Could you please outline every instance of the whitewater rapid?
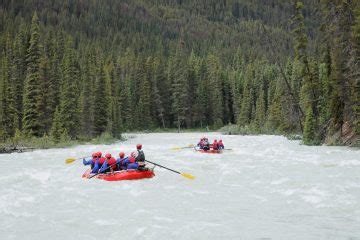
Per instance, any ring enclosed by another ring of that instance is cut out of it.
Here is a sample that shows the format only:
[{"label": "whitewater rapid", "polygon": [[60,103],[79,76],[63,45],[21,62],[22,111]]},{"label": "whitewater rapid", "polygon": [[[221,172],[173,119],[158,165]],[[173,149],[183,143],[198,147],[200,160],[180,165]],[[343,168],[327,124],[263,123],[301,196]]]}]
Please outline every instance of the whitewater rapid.
[{"label": "whitewater rapid", "polygon": [[[128,140],[110,145],[85,145],[63,149],[37,150],[32,152],[5,154],[0,155],[0,239],[62,240],[83,239],[152,239],[156,240],[179,239],[189,240],[238,239],[315,239],[360,239],[360,150],[343,147],[328,147],[324,146],[312,147],[300,145],[298,141],[290,141],[280,136],[222,136],[217,133],[206,134],[211,139],[222,137],[226,147],[234,149],[221,154],[204,154],[188,149],[173,152],[170,147],[183,146],[197,142],[204,133],[159,133],[157,134],[127,134]],[[131,152],[137,142],[142,144],[147,159],[179,171],[195,175],[196,179],[192,181],[179,175],[157,167],[154,178],[135,181],[105,182],[98,179],[82,179],[81,175],[86,169],[80,160],[68,165],[64,162],[66,158],[85,156],[95,151],[109,152],[117,155],[119,151]]]}]

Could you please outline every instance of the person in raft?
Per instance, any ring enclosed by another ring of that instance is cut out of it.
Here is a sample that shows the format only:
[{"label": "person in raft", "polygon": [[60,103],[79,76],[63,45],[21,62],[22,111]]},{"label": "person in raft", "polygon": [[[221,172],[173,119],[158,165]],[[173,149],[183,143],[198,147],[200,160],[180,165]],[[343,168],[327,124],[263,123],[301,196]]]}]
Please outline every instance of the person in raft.
[{"label": "person in raft", "polygon": [[223,150],[224,149],[224,145],[221,139],[220,139],[218,143],[218,148],[219,150]]},{"label": "person in raft", "polygon": [[213,150],[218,150],[218,143],[216,139],[215,139],[212,145]]},{"label": "person in raft", "polygon": [[145,155],[142,149],[142,145],[141,144],[137,144],[137,150],[132,152],[131,152],[130,156],[124,159],[122,167],[127,170],[132,169],[137,170],[141,170],[145,169]]},{"label": "person in raft", "polygon": [[83,164],[86,165],[91,165],[91,171],[92,169],[91,173],[97,173],[99,171],[100,167],[100,161],[99,161],[102,154],[100,153],[102,152],[97,152],[92,154],[92,159],[89,160],[83,159]]},{"label": "person in raft", "polygon": [[125,154],[124,152],[120,152],[119,154],[119,158],[116,159],[117,166],[117,170],[126,170],[127,168],[127,164],[125,163],[128,159],[128,157],[125,158]]},{"label": "person in raft", "polygon": [[145,155],[142,149],[142,144],[137,144],[136,149],[137,147],[137,153],[138,153],[136,157],[135,158],[136,163],[138,163],[138,167],[139,169],[143,169],[145,166]]},{"label": "person in raft", "polygon": [[210,144],[208,138],[204,138],[203,147],[202,149],[206,151],[209,150],[210,150]]},{"label": "person in raft", "polygon": [[201,138],[197,145],[200,149],[203,149],[203,142],[204,138]]},{"label": "person in raft", "polygon": [[99,171],[101,173],[112,172],[116,170],[117,166],[116,167],[116,162],[115,157],[114,159],[110,153],[107,153],[105,156],[105,158],[101,167]]}]

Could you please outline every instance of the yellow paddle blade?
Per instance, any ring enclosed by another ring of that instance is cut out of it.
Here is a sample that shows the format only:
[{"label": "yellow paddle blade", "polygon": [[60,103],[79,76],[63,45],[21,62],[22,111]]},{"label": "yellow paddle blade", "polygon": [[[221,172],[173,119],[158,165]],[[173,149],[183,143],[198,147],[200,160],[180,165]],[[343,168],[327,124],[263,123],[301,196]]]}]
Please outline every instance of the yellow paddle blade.
[{"label": "yellow paddle blade", "polygon": [[182,176],[189,179],[194,180],[195,178],[196,177],[192,175],[187,173],[181,173],[181,177]]},{"label": "yellow paddle blade", "polygon": [[172,150],[179,150],[189,148],[191,148],[195,146],[194,144],[190,144],[185,147],[174,147],[170,149]]},{"label": "yellow paddle blade", "polygon": [[75,161],[77,159],[73,158],[69,158],[65,160],[66,164],[69,164]]},{"label": "yellow paddle blade", "polygon": [[181,150],[183,148],[179,147],[175,147],[171,148],[171,150]]}]

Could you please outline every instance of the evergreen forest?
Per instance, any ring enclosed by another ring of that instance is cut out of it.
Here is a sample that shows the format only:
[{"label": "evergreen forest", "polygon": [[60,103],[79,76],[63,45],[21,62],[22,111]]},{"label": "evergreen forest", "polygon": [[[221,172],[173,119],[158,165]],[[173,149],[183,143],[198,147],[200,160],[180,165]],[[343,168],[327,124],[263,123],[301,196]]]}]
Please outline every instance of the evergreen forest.
[{"label": "evergreen forest", "polygon": [[16,0],[2,0],[0,4],[0,142],[19,136],[26,138],[47,136],[55,142],[60,142],[66,139],[91,139],[106,133],[116,138],[120,137],[122,132],[173,128],[177,129],[208,128],[214,130],[230,124],[249,129],[255,134],[300,134],[304,144],[359,145],[360,122],[360,0],[305,0],[301,1],[265,0]]}]

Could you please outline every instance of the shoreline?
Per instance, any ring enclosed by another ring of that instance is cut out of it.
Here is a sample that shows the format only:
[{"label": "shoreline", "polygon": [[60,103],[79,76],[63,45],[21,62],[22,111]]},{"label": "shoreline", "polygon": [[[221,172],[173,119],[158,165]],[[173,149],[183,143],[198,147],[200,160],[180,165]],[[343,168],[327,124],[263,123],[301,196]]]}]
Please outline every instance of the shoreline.
[{"label": "shoreline", "polygon": [[46,137],[38,138],[24,139],[20,141],[15,143],[11,142],[0,143],[0,154],[21,153],[26,152],[30,152],[36,150],[49,149],[64,148],[82,145],[89,144],[102,144],[109,145],[118,142],[127,140],[123,136],[120,138],[115,138],[107,136],[101,136],[93,139],[81,140],[68,140],[62,141],[57,143]]}]

